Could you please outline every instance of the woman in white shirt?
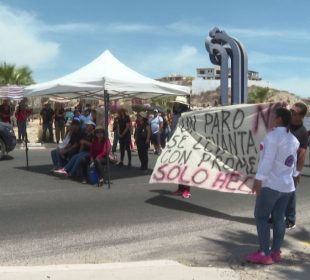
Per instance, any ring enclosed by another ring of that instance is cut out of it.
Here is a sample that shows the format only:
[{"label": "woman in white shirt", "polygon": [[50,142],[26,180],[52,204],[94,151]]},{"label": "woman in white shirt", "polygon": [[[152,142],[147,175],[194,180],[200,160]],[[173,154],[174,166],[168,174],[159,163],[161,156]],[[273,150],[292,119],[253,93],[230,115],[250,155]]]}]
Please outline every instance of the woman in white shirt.
[{"label": "woman in white shirt", "polygon": [[[255,218],[259,242],[260,247],[258,251],[253,253],[247,257],[247,260],[253,263],[268,265],[281,260],[281,253],[280,249],[285,235],[285,225],[284,216],[290,193],[294,191],[295,187],[293,178],[296,174],[297,151],[299,147],[299,143],[295,136],[289,132],[289,127],[291,116],[290,111],[284,108],[278,108],[275,112],[273,123],[274,129],[267,134],[260,145],[261,155],[252,192],[256,193]],[[270,250],[270,226],[268,222],[270,215],[272,216],[273,226],[273,242]]]}]

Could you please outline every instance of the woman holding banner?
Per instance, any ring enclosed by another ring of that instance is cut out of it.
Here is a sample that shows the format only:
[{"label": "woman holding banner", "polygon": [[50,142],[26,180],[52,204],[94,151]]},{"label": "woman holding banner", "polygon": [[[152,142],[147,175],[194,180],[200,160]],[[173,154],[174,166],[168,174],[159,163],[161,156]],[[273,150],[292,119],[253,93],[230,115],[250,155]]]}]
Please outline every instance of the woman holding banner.
[{"label": "woman holding banner", "polygon": [[[190,111],[188,101],[187,103],[187,98],[183,96],[178,96],[174,102],[173,109],[173,113],[172,126],[171,131],[172,129],[172,135],[175,130],[177,126],[179,118],[181,117],[182,113]],[[175,195],[182,195],[183,198],[188,199],[191,195],[190,190],[190,186],[180,184],[179,183],[178,188],[175,192],[172,193]]]},{"label": "woman holding banner", "polygon": [[[297,151],[299,147],[299,143],[295,136],[289,131],[289,127],[291,119],[291,112],[284,108],[277,108],[273,121],[274,129],[267,134],[260,145],[261,155],[252,191],[257,195],[254,215],[256,223],[259,242],[259,250],[246,257],[249,262],[266,265],[270,265],[281,260],[281,248],[285,233],[285,222],[284,217],[290,194],[295,190],[293,177],[296,175]],[[270,214],[272,216],[273,224],[273,240],[271,250],[270,247],[270,224],[268,223]]]}]

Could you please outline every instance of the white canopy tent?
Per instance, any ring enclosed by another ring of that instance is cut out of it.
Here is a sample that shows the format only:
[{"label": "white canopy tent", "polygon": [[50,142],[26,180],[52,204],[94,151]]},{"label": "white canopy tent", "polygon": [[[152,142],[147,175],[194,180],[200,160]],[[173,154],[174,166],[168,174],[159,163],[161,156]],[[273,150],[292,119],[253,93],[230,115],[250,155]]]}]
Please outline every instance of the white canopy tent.
[{"label": "white canopy tent", "polygon": [[[145,99],[165,95],[171,96],[190,95],[190,88],[182,86],[160,82],[144,76],[131,69],[122,63],[107,50],[97,58],[85,66],[72,73],[55,80],[26,87],[25,90],[25,97],[36,96],[47,96],[73,98],[97,98],[104,99],[105,109],[105,127],[108,128],[108,107],[109,99],[117,99],[127,97],[136,97]],[[107,160],[108,166],[108,180],[110,188],[110,181],[109,160]],[[28,166],[28,149],[26,146],[27,168]],[[108,137],[108,129],[106,129],[106,137]]]},{"label": "white canopy tent", "polygon": [[59,96],[71,98],[91,97],[98,98],[103,97],[104,91],[108,92],[110,98],[114,99],[128,97],[149,98],[164,95],[170,95],[174,96],[181,95],[189,95],[191,90],[187,87],[160,82],[142,75],[131,69],[114,57],[108,49],[96,59],[76,71],[55,80],[34,85],[29,86],[25,88],[25,96]]}]

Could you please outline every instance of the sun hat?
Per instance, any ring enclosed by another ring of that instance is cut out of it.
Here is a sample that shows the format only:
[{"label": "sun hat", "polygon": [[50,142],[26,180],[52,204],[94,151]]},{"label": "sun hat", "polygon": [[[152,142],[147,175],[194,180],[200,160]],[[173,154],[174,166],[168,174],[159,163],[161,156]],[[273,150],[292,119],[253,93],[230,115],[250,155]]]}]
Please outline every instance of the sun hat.
[{"label": "sun hat", "polygon": [[147,118],[147,113],[145,112],[140,112],[139,115],[143,118]]},{"label": "sun hat", "polygon": [[186,105],[190,105],[189,104],[186,97],[184,96],[177,96],[175,101],[173,101],[173,103],[177,103]]}]

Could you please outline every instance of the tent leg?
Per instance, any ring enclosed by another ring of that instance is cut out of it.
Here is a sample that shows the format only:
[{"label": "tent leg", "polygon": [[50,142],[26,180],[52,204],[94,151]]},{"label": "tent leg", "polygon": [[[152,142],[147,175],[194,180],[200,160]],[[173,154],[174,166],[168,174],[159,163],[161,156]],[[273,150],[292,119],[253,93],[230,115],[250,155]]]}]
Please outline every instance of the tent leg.
[{"label": "tent leg", "polygon": [[26,159],[26,165],[27,169],[29,169],[29,165],[28,150],[28,138],[27,133],[26,131],[25,140],[25,145]]},{"label": "tent leg", "polygon": [[[107,91],[108,90],[104,90],[104,98],[105,116],[105,138],[108,139],[109,139],[109,131],[108,133],[109,119],[108,121],[109,114],[108,109],[109,111],[109,95]],[[110,167],[109,154],[106,155],[107,165],[107,174],[108,186],[109,190],[111,188],[110,175]]]}]

